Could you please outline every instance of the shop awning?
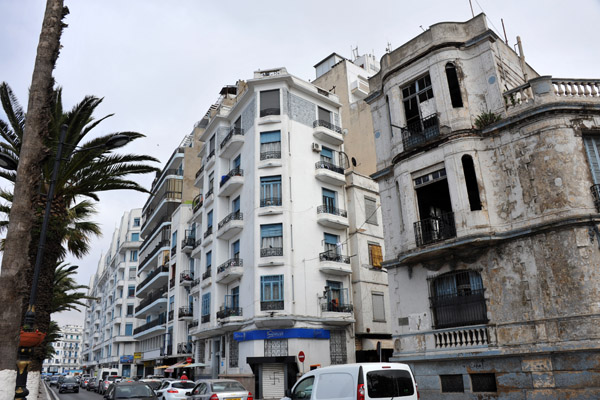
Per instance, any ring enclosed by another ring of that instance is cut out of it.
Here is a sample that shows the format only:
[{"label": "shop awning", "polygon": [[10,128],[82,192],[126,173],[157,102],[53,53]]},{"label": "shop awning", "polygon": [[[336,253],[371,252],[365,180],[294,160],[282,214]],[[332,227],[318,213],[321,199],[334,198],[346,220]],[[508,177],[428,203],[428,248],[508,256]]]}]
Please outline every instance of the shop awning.
[{"label": "shop awning", "polygon": [[209,365],[202,363],[191,363],[184,366],[187,367],[191,367],[189,368],[198,367],[205,367]]},{"label": "shop awning", "polygon": [[173,372],[175,368],[180,368],[185,367],[186,364],[189,364],[185,362],[187,361],[181,361],[166,368],[165,372]]},{"label": "shop awning", "polygon": [[154,368],[158,369],[165,369],[170,367],[168,365],[165,365],[156,367]]}]

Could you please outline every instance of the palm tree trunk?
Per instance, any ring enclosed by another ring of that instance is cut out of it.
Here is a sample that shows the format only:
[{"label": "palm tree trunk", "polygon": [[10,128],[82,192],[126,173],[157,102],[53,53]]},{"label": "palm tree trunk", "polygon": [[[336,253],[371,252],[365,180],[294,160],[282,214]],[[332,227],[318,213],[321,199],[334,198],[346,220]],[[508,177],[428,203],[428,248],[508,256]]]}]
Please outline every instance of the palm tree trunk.
[{"label": "palm tree trunk", "polygon": [[54,83],[52,72],[59,54],[61,33],[64,26],[62,20],[69,12],[63,5],[63,0],[47,0],[46,8],[40,36],[29,95],[27,117],[14,190],[14,197],[9,218],[9,223],[3,256],[0,280],[0,330],[4,338],[0,343],[0,380],[3,384],[0,390],[0,400],[13,400],[16,379],[16,366],[20,327],[22,319],[23,298],[19,295],[28,284],[24,279],[24,274],[30,265],[29,252],[33,219],[32,206],[40,179],[42,163],[47,153],[43,140],[48,136],[48,127],[51,116],[49,107]]}]

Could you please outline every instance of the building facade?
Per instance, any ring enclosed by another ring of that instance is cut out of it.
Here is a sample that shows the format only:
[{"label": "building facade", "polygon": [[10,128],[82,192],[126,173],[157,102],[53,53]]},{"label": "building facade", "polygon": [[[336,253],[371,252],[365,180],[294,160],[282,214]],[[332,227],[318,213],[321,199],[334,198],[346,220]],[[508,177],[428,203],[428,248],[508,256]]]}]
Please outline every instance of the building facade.
[{"label": "building facade", "polygon": [[65,325],[60,327],[60,336],[58,340],[52,344],[55,353],[51,359],[44,360],[42,367],[42,372],[50,374],[71,374],[81,372],[81,356],[83,333],[82,326],[76,325]]},{"label": "building facade", "polygon": [[431,26],[427,31],[381,58],[381,71],[370,79],[371,93],[366,100],[372,107],[377,157],[376,178],[380,186],[386,246],[384,265],[388,268],[393,317],[394,360],[411,364],[423,399],[452,398],[599,398],[600,333],[598,297],[599,231],[599,200],[600,81],[588,79],[561,79],[538,75],[526,62],[488,28],[483,13],[464,23],[442,23]]},{"label": "building facade", "polygon": [[120,224],[113,233],[111,245],[106,254],[101,257],[96,274],[91,278],[88,295],[95,298],[88,301],[84,323],[82,363],[86,372],[93,376],[102,368],[118,369],[120,376],[132,377],[138,375],[138,367],[133,363],[137,345],[133,335],[138,323],[133,314],[139,300],[135,297],[137,281],[137,270],[141,241],[140,236],[142,209],[133,209],[123,214]]}]

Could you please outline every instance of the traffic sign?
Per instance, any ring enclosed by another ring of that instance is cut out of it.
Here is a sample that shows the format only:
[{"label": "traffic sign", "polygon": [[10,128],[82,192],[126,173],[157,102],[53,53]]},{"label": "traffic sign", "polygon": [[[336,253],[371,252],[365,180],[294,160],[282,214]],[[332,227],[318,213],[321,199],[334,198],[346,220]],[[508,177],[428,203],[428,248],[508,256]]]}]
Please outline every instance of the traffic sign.
[{"label": "traffic sign", "polygon": [[298,355],[298,359],[300,362],[304,362],[305,360],[305,355],[303,351],[300,351]]},{"label": "traffic sign", "polygon": [[192,363],[192,358],[191,357],[187,357],[186,359],[186,363]]}]

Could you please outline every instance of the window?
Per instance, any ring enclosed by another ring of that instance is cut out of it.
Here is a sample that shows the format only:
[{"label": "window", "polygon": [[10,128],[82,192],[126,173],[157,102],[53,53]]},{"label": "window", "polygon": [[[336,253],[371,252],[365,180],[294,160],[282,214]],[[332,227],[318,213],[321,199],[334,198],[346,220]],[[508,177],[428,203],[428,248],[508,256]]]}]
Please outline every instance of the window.
[{"label": "window", "polygon": [[208,212],[207,217],[207,229],[208,229],[212,228],[213,224],[213,210],[212,210]]},{"label": "window", "polygon": [[268,340],[264,340],[264,357],[288,356],[288,339],[270,339]]},{"label": "window", "polygon": [[[136,277],[136,269],[134,266],[133,268],[129,268],[129,273],[128,278],[131,279],[135,279]],[[137,259],[137,254],[136,256],[136,261]]]},{"label": "window", "polygon": [[378,244],[373,244],[369,243],[368,246],[370,265],[371,265],[376,268],[381,268],[381,266],[383,259],[381,246]]},{"label": "window", "polygon": [[331,164],[334,164],[333,155],[334,154],[333,150],[323,146],[320,153],[320,160],[324,162],[327,162]]},{"label": "window", "polygon": [[171,297],[170,295],[169,302],[169,311],[173,311],[174,309],[174,295],[172,295]]},{"label": "window", "polygon": [[206,254],[206,269],[207,271],[210,270],[212,263],[212,251],[208,251]]},{"label": "window", "polygon": [[260,205],[261,207],[276,206],[282,206],[282,200],[281,175],[275,176],[269,176],[261,177],[261,190]]},{"label": "window", "polygon": [[440,375],[441,389],[442,393],[464,392],[464,387],[463,376],[459,374],[455,374],[451,375]]},{"label": "window", "polygon": [[481,210],[482,208],[476,174],[472,157],[469,155],[464,155],[461,159],[464,173],[468,197],[471,211]]},{"label": "window", "polygon": [[233,161],[232,165],[232,169],[235,170],[240,168],[241,164],[241,155],[238,155]]},{"label": "window", "polygon": [[216,136],[214,134],[209,140],[209,153],[208,158],[212,157],[215,153],[216,140]]},{"label": "window", "polygon": [[331,123],[331,112],[320,107],[318,107],[318,120],[321,121],[328,123]]},{"label": "window", "polygon": [[137,261],[138,261],[138,250],[132,250],[134,251],[130,251],[130,261],[134,262]]},{"label": "window", "polygon": [[329,255],[334,256],[339,254],[338,250],[339,248],[338,244],[339,242],[339,237],[340,236],[327,233],[324,233],[324,246],[325,252],[329,253]]},{"label": "window", "polygon": [[410,83],[406,86],[402,88],[402,94],[407,126],[409,130],[416,123],[420,124],[421,112],[426,110],[421,110],[422,104],[426,102],[434,97],[432,87],[431,80],[429,74],[426,75]]},{"label": "window", "polygon": [[347,364],[346,338],[346,334],[344,330],[330,330],[330,354],[331,364]]},{"label": "window", "polygon": [[326,282],[325,293],[327,302],[322,308],[323,311],[336,312],[351,312],[352,308],[349,301],[348,294],[348,289],[343,287],[342,282],[337,281],[333,281],[327,280]]},{"label": "window", "polygon": [[130,298],[135,297],[135,285],[129,285],[128,288],[128,297]]},{"label": "window", "polygon": [[261,225],[261,257],[279,256],[283,256],[283,247],[282,224],[268,224],[266,225]]},{"label": "window", "polygon": [[326,213],[337,214],[336,205],[336,192],[334,191],[323,188],[322,191],[322,199],[325,210]]},{"label": "window", "polygon": [[202,295],[202,300],[201,313],[202,317],[210,314],[210,300],[211,296],[210,293],[207,293]]},{"label": "window", "polygon": [[372,292],[372,297],[373,317],[373,321],[385,322],[385,311],[384,298],[384,294],[379,292]]},{"label": "window", "polygon": [[139,241],[139,233],[132,233],[131,236],[131,241],[135,241],[133,242]]},{"label": "window", "polygon": [[234,341],[233,334],[229,334],[228,336],[229,346],[229,367],[233,368],[237,368],[239,363],[239,342],[235,340]]},{"label": "window", "polygon": [[430,296],[431,306],[433,313],[435,329],[439,329],[480,324],[488,323],[484,294],[484,290],[480,274],[478,272],[470,270],[463,270],[446,273],[436,277],[430,278]]},{"label": "window", "polygon": [[226,308],[231,308],[235,309],[239,308],[239,285],[238,287],[232,288],[230,294],[231,292],[229,299],[229,305],[226,298],[226,305],[225,303]]},{"label": "window", "polygon": [[209,175],[209,179],[208,190],[206,196],[207,197],[208,197],[213,193],[214,185],[214,172],[211,172]]},{"label": "window", "polygon": [[279,90],[278,89],[274,90],[264,91],[260,92],[260,117],[271,115],[280,115],[280,105]]},{"label": "window", "polygon": [[261,310],[282,310],[284,307],[283,275],[274,275],[270,276],[261,276]]},{"label": "window", "polygon": [[271,131],[267,132],[260,132],[260,160],[277,159],[281,159],[281,136],[280,131]]},{"label": "window", "polygon": [[312,394],[312,390],[314,386],[314,377],[308,377],[297,384],[291,396],[292,400],[299,400],[310,399]]},{"label": "window", "polygon": [[231,248],[232,254],[232,258],[237,259],[239,259],[240,253],[240,242],[241,241],[237,240],[232,244]]},{"label": "window", "polygon": [[132,317],[134,313],[134,305],[132,304],[127,304],[127,308],[126,317]]},{"label": "window", "polygon": [[238,213],[240,210],[240,202],[241,204],[240,196],[237,196],[232,202],[232,212],[234,213]]},{"label": "window", "polygon": [[447,63],[445,67],[446,75],[448,83],[451,100],[453,108],[459,108],[463,106],[460,87],[456,69],[455,65],[452,63]]},{"label": "window", "polygon": [[377,212],[377,207],[376,200],[372,198],[366,197],[365,198],[365,214],[366,222],[373,225],[378,225]]},{"label": "window", "polygon": [[473,392],[497,392],[497,388],[496,381],[494,373],[480,373],[476,374],[470,374],[472,389]]},{"label": "window", "polygon": [[127,323],[125,327],[125,334],[126,336],[130,336],[133,335],[133,324],[129,323]]},{"label": "window", "polygon": [[140,218],[134,218],[133,221],[133,227],[139,227],[140,225]]}]

